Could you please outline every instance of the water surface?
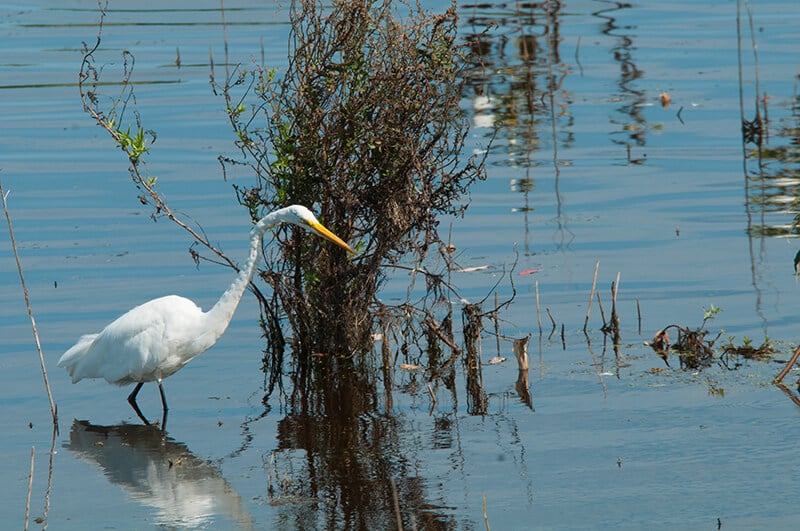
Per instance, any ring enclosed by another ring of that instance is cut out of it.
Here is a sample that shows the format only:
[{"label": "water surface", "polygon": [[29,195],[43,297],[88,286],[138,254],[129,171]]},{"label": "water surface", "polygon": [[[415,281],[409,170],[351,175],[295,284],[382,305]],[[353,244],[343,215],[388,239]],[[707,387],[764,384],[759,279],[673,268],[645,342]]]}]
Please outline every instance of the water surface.
[{"label": "water surface", "polygon": [[[790,498],[797,470],[798,406],[770,382],[781,365],[741,359],[736,371],[717,363],[703,372],[669,369],[643,342],[669,323],[697,327],[711,304],[724,309],[708,326],[737,342],[774,340],[784,360],[796,341],[793,219],[797,209],[797,57],[800,10],[794,1],[773,0],[752,5],[758,52],[758,87],[747,18],[743,22],[742,86],[745,117],[754,118],[756,97],[767,94],[770,155],[760,170],[751,155],[755,145],[742,145],[735,3],[563,2],[548,15],[540,5],[484,4],[459,6],[462,38],[477,52],[463,103],[473,120],[470,149],[484,149],[493,125],[499,125],[485,182],[476,184],[466,218],[451,221],[460,264],[491,268],[454,276],[462,296],[473,303],[489,295],[502,272],[519,263],[497,288],[501,301],[517,294],[500,327],[506,338],[530,334],[532,410],[516,395],[514,362],[484,366],[488,414],[469,415],[464,394],[433,383],[438,402],[432,404],[424,376],[399,370],[377,408],[342,431],[377,455],[360,455],[348,468],[321,444],[344,444],[327,420],[290,414],[277,397],[265,408],[257,304],[247,296],[222,341],[165,383],[171,408],[168,439],[153,440],[124,401],[129,390],[86,381],[74,386],[54,363],[72,342],[146,299],[177,292],[209,308],[230,281],[232,272],[207,263],[196,269],[188,252],[190,238],[165,220],[152,223],[130,180],[123,155],[81,109],[76,86],[82,44],[97,37],[97,2],[32,2],[8,6],[0,16],[0,178],[9,195],[16,237],[61,420],[48,492],[51,433],[47,401],[7,236],[0,252],[0,388],[3,521],[23,523],[31,447],[37,452],[30,512],[53,528],[386,528],[395,523],[385,474],[394,478],[406,527],[484,529],[483,499],[494,529],[691,528],[794,529],[800,513]],[[248,217],[235,201],[232,184],[249,185],[252,176],[241,170],[223,179],[216,157],[234,152],[222,102],[207,84],[212,54],[218,69],[225,54],[218,2],[173,2],[171,9],[123,8],[111,3],[98,56],[112,77],[118,73],[123,49],[135,54],[138,111],[159,137],[146,161],[173,209],[197,221],[230,256],[244,256]],[[261,60],[279,66],[286,63],[287,6],[225,2],[230,62]],[[608,313],[610,284],[620,272],[619,300],[623,343],[615,352],[602,334],[600,312],[593,306],[587,339],[582,330],[595,262],[600,260],[598,284]],[[538,281],[541,309],[549,308],[565,335],[538,335],[534,281]],[[160,409],[156,387],[148,384],[139,396],[146,413]],[[385,299],[403,297],[405,277],[387,282]],[[494,336],[482,339],[484,361],[497,354]],[[503,338],[499,354],[511,358],[511,342]],[[666,108],[658,98],[664,91],[672,97]]]}]

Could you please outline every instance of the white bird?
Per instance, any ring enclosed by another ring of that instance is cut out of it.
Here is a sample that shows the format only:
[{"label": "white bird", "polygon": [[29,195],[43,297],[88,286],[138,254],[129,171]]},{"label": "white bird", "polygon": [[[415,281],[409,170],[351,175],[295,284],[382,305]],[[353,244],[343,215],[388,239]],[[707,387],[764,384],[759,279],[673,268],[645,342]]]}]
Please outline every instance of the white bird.
[{"label": "white bird", "polygon": [[57,366],[66,368],[74,384],[85,378],[104,378],[107,382],[121,386],[136,383],[135,387],[128,397],[128,401],[145,424],[149,424],[136,403],[136,396],[145,382],[157,381],[163,408],[162,430],[165,426],[168,409],[161,380],[175,373],[191,360],[213,346],[224,333],[243,295],[253,276],[261,257],[261,243],[265,231],[281,223],[294,224],[329,240],[351,253],[355,253],[351,247],[321,224],[310,210],[303,206],[295,205],[274,211],[260,220],[251,230],[249,256],[240,273],[214,306],[206,313],[191,300],[173,294],[152,300],[132,309],[108,325],[99,333],[85,335],[61,356]]}]

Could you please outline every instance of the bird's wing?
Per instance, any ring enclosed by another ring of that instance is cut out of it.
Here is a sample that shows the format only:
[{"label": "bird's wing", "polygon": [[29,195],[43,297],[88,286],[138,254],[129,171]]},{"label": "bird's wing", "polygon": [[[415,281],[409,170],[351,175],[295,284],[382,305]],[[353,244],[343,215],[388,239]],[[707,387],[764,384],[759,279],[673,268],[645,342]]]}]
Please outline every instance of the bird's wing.
[{"label": "bird's wing", "polygon": [[134,382],[151,381],[168,376],[184,364],[185,349],[181,347],[195,332],[192,327],[201,311],[191,300],[175,296],[169,296],[149,301],[129,311],[108,325],[98,334],[84,337],[62,357],[59,365],[66,366],[74,382],[84,378],[103,378],[108,382],[123,385]]}]

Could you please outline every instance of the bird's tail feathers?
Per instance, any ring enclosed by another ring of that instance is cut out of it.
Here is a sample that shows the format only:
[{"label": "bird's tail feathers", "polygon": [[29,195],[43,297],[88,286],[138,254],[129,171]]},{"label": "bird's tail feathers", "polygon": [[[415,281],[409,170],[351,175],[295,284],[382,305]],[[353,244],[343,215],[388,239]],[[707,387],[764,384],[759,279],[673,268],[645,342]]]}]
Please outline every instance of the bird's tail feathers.
[{"label": "bird's tail feathers", "polygon": [[75,383],[84,377],[75,373],[80,363],[90,351],[93,344],[99,334],[88,334],[80,337],[77,343],[65,352],[58,361],[58,366],[65,368],[72,379],[72,382]]}]

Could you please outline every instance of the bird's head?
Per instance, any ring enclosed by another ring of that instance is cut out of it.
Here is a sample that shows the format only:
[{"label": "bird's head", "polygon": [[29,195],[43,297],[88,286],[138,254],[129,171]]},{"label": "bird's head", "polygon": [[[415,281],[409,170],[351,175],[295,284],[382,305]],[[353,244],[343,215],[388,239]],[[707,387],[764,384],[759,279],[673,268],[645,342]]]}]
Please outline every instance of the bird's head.
[{"label": "bird's head", "polygon": [[321,223],[309,209],[301,205],[293,205],[280,210],[281,215],[277,222],[290,223],[299,226],[328,240],[343,248],[349,252],[355,254],[355,251],[345,242],[333,233]]}]

